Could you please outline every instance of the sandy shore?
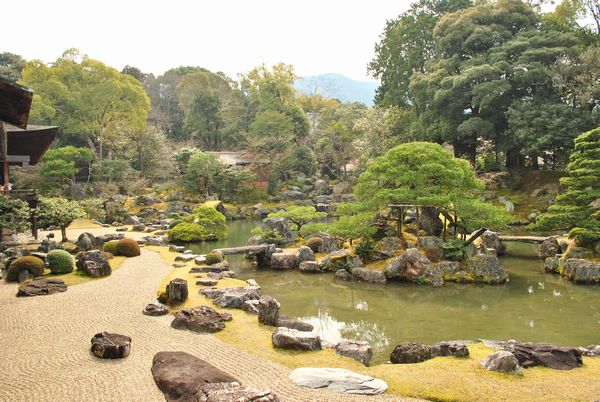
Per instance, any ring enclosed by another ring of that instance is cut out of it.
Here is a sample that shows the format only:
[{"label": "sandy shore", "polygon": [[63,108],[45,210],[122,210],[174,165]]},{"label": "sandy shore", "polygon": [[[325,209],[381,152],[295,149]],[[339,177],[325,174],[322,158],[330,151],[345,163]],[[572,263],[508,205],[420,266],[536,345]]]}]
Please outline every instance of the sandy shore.
[{"label": "sandy shore", "polygon": [[[138,401],[164,401],[163,395],[154,384],[150,370],[152,359],[156,352],[167,350],[187,352],[204,359],[241,380],[244,384],[275,391],[284,401],[347,401],[402,400],[396,396],[360,397],[298,387],[287,379],[290,369],[239,350],[218,340],[213,336],[172,329],[170,325],[171,316],[151,317],[141,314],[142,307],[152,301],[159,283],[171,268],[164,263],[156,253],[144,250],[141,256],[129,259],[108,278],[70,287],[67,292],[49,296],[29,298],[15,298],[17,285],[0,282],[0,401]],[[95,358],[89,351],[91,336],[102,331],[116,332],[132,337],[132,350],[129,358],[113,361],[106,361]]]}]

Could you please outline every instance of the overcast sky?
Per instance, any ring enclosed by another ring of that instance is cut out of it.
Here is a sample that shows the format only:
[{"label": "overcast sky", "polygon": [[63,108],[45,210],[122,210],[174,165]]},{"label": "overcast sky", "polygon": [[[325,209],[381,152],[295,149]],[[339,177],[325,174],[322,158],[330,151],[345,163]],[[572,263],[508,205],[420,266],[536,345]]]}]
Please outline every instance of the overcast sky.
[{"label": "overcast sky", "polygon": [[385,0],[356,1],[326,0],[227,0],[215,1],[189,0],[149,1],[113,0],[93,1],[41,0],[4,1],[3,7],[1,51],[7,51],[19,54],[29,60],[36,58],[49,63],[59,57],[64,50],[72,47],[119,70],[127,64],[138,67],[143,71],[159,74],[172,67],[183,65],[201,66],[213,71],[222,71],[234,78],[262,63],[269,65],[281,62],[295,65],[297,75],[304,76],[331,72],[340,73],[357,80],[369,80],[365,66],[373,58],[374,46],[383,30],[387,19],[392,19],[409,7],[410,0],[389,1]]}]

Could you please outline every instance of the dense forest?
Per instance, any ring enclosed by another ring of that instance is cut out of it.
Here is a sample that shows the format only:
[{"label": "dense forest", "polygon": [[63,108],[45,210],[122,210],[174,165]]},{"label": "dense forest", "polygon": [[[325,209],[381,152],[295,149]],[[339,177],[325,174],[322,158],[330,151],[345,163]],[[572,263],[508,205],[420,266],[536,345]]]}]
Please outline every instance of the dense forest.
[{"label": "dense forest", "polygon": [[68,187],[77,181],[132,188],[186,174],[205,177],[218,175],[234,189],[238,183],[252,179],[252,174],[244,169],[222,169],[209,163],[212,157],[194,155],[201,151],[239,150],[270,164],[270,189],[300,173],[338,179],[347,175],[349,166],[358,174],[366,169],[366,162],[405,142],[428,141],[451,146],[455,155],[466,159],[480,171],[520,167],[554,169],[564,169],[574,146],[574,137],[600,125],[600,9],[596,0],[564,0],[551,12],[543,14],[539,6],[517,0],[474,2],[467,0],[420,0],[385,26],[368,69],[381,82],[373,109],[359,103],[345,103],[322,96],[316,87],[311,95],[298,94],[293,85],[297,78],[292,65],[259,66],[234,78],[196,66],[176,67],[156,76],[129,65],[119,71],[70,48],[51,64],[5,52],[0,54],[0,74],[35,91],[30,123],[61,126],[54,150],[48,153],[36,174],[21,172],[15,181],[25,186],[33,181],[44,188]]}]

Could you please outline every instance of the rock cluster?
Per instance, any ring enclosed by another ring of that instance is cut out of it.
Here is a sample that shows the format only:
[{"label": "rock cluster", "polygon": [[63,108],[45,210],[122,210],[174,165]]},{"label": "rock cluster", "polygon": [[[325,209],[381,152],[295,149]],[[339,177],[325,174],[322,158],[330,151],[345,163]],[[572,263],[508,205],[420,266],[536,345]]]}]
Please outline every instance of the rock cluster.
[{"label": "rock cluster", "polygon": [[171,324],[172,327],[178,329],[188,329],[192,331],[199,332],[212,333],[217,332],[225,328],[225,322],[233,319],[230,313],[220,313],[208,306],[199,306],[199,307],[183,309],[175,315],[175,317]]},{"label": "rock cluster", "polygon": [[469,353],[467,346],[461,342],[443,342],[432,345],[427,345],[420,343],[406,342],[396,346],[390,355],[390,361],[395,364],[419,363],[436,357],[443,356],[468,357]]},{"label": "rock cluster", "polygon": [[200,292],[209,298],[213,299],[213,303],[223,308],[230,308],[241,309],[244,303],[249,300],[258,300],[260,297],[260,288],[250,286],[248,287],[222,288],[218,289],[202,289]]}]

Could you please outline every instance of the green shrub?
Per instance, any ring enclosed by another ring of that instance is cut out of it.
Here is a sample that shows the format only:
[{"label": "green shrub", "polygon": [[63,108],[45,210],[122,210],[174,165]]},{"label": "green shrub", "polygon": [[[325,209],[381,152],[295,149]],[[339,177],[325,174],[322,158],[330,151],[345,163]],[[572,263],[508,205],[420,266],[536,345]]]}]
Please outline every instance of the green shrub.
[{"label": "green shrub", "polygon": [[209,252],[206,256],[206,264],[210,265],[222,262],[224,258],[221,252],[215,251],[211,252]]},{"label": "green shrub", "polygon": [[251,234],[255,235],[262,236],[265,242],[275,244],[282,244],[283,242],[283,238],[279,232],[273,229],[268,229],[267,231],[263,231],[261,227],[257,227],[251,230]]},{"label": "green shrub", "polygon": [[169,239],[172,241],[181,242],[199,242],[205,240],[206,233],[202,227],[199,224],[183,222],[168,230]]},{"label": "green shrub", "polygon": [[103,245],[103,251],[111,254],[114,256],[120,255],[118,253],[118,240],[113,240],[108,242]]},{"label": "green shrub", "polygon": [[575,240],[578,246],[589,248],[593,248],[595,243],[600,242],[600,231],[598,231],[586,228],[576,227],[571,230],[568,234],[568,238]]},{"label": "green shrub", "polygon": [[319,251],[322,246],[323,242],[322,238],[318,237],[313,237],[309,239],[305,242],[305,246],[309,247],[314,253],[319,252]]},{"label": "green shrub", "polygon": [[140,248],[138,244],[135,240],[128,238],[124,238],[117,241],[117,253],[122,256],[129,257],[139,256],[141,253]]},{"label": "green shrub", "polygon": [[362,239],[356,244],[355,249],[356,254],[363,260],[367,260],[371,254],[374,248],[374,244],[372,240],[369,238],[365,238],[367,239]]},{"label": "green shrub", "polygon": [[62,274],[72,272],[74,269],[74,260],[72,255],[66,251],[57,249],[50,251],[47,255],[47,260],[48,266],[50,270],[53,274]]},{"label": "green shrub", "polygon": [[442,249],[442,255],[444,259],[454,261],[460,261],[465,259],[467,255],[467,247],[465,246],[465,242],[458,240],[450,240],[439,245]]},{"label": "green shrub", "polygon": [[179,224],[185,222],[181,219],[175,219],[169,223],[168,228],[169,229],[171,229]]},{"label": "green shrub", "polygon": [[325,223],[315,222],[313,223],[309,223],[301,227],[299,231],[299,235],[305,238],[320,232],[325,232],[329,226]]},{"label": "green shrub", "polygon": [[37,257],[31,256],[27,256],[18,258],[11,263],[8,269],[6,276],[6,282],[13,282],[18,281],[18,278],[21,271],[27,270],[34,277],[43,275],[45,266],[43,261]]},{"label": "green shrub", "polygon": [[194,209],[193,213],[197,218],[196,223],[202,227],[205,233],[204,240],[213,240],[226,238],[228,233],[228,229],[225,216],[214,208],[209,206],[201,206]]}]

